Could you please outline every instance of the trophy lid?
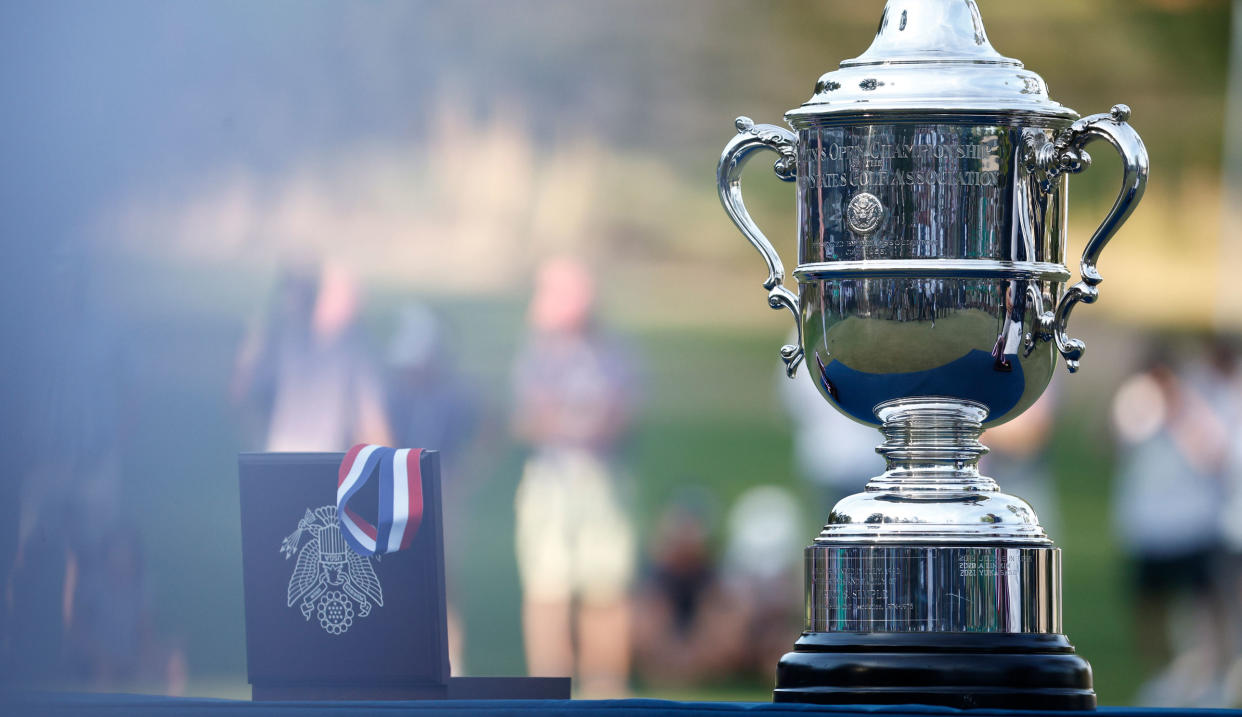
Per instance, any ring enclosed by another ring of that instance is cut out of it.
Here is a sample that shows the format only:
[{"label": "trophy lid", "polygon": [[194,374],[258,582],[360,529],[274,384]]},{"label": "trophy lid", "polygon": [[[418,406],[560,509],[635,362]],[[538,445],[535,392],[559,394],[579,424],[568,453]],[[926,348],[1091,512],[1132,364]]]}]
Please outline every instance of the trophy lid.
[{"label": "trophy lid", "polygon": [[1017,60],[1000,55],[988,41],[975,0],[888,0],[874,42],[860,57],[843,62],[838,70],[825,73],[816,83],[814,95],[800,107],[785,114],[793,125],[808,124],[817,117],[842,113],[945,112],[1023,113],[1076,119],[1076,112],[1050,99],[1045,81]]}]

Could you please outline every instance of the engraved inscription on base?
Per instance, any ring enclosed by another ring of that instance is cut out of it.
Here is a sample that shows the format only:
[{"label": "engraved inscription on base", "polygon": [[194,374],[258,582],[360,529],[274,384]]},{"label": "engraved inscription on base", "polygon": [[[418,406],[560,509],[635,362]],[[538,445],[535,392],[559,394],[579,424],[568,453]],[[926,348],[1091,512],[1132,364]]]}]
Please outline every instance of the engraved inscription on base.
[{"label": "engraved inscription on base", "polygon": [[990,554],[981,554],[979,555],[960,558],[958,563],[959,577],[998,577],[1016,575],[1019,569],[1019,564],[1008,560],[1003,556],[998,559],[996,555]]},{"label": "engraved inscription on base", "polygon": [[1058,551],[1052,548],[943,547],[939,548],[888,547],[833,547],[818,545],[808,549],[810,588],[808,631],[921,632],[925,631],[1054,632],[1060,628]]}]

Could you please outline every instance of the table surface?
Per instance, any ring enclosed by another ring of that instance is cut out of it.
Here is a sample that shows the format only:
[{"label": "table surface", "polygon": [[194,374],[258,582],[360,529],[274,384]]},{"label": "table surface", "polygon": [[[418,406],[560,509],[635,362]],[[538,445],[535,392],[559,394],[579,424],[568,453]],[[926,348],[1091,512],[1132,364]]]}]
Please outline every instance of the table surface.
[{"label": "table surface", "polygon": [[[823,706],[759,703],[707,702],[680,702],[646,699],[608,700],[512,700],[297,702],[264,702],[195,698],[175,698],[137,695],[30,692],[0,692],[0,704],[5,715],[35,714],[42,715],[83,715],[155,717],[163,715],[285,717],[299,716],[386,715],[409,714],[421,717],[469,717],[476,715],[520,717],[605,715],[609,717],[651,717],[664,714],[679,717],[727,717],[731,715],[804,715],[808,713],[839,715],[926,715],[948,714],[991,715],[1005,714],[1026,717],[1075,714],[1060,712],[984,710],[963,711],[949,708],[917,706]],[[1242,710],[1210,710],[1101,707],[1096,714],[1106,717],[1205,717],[1209,715],[1242,715]]]}]

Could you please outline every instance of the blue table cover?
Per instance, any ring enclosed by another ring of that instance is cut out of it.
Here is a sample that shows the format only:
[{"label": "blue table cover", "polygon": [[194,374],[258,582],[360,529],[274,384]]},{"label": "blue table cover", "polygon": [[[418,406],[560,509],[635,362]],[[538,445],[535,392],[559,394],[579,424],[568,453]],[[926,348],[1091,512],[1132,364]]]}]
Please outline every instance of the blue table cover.
[{"label": "blue table cover", "polygon": [[[728,717],[732,715],[801,715],[816,713],[845,717],[852,715],[932,715],[945,714],[1039,716],[1066,717],[1077,713],[1041,711],[971,710],[921,706],[820,706],[791,704],[714,702],[681,702],[647,699],[603,700],[514,700],[295,702],[258,702],[194,698],[178,698],[117,694],[43,693],[9,692],[0,694],[0,715],[81,715],[155,717],[159,716],[244,717],[342,717],[346,715],[414,715],[418,717],[543,717],[585,717],[592,714],[607,717],[655,717],[662,714],[678,717]],[[1095,714],[1105,717],[1195,717],[1222,715],[1242,715],[1242,710],[1160,709],[1119,707],[1101,707]]]}]

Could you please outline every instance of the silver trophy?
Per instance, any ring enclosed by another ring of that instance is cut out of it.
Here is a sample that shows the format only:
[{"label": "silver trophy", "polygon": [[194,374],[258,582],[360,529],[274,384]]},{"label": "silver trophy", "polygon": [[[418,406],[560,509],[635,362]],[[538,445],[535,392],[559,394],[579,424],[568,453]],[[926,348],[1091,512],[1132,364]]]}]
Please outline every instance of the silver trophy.
[{"label": "silver trophy", "polygon": [[[719,163],[717,180],[724,209],[767,262],[768,303],[795,315],[799,341],[780,352],[791,378],[803,360],[824,398],[854,420],[880,427],[887,468],[859,493],[840,500],[806,554],[806,631],[779,664],[775,700],[832,703],[930,703],[961,707],[1094,708],[1091,671],[1062,633],[1060,554],[1025,500],[1005,493],[977,469],[981,431],[1016,417],[1042,394],[1061,355],[1071,373],[1078,368],[1085,344],[1067,333],[1072,309],[1098,299],[1100,253],[1134,209],[1145,189],[1149,158],[1123,104],[1086,118],[1050,99],[1044,79],[991,48],[975,0],[888,0],[875,41],[865,53],[819,78],[810,100],[785,115],[793,131],[740,118]],[[775,174],[797,184],[799,230],[798,294],[786,287],[783,263],[744,207],[739,180],[745,163],[760,149],[776,153]],[[1122,192],[1081,256],[1079,282],[1067,288],[1066,243],[1067,178],[1091,163],[1084,146],[1103,138],[1122,154]]]}]

